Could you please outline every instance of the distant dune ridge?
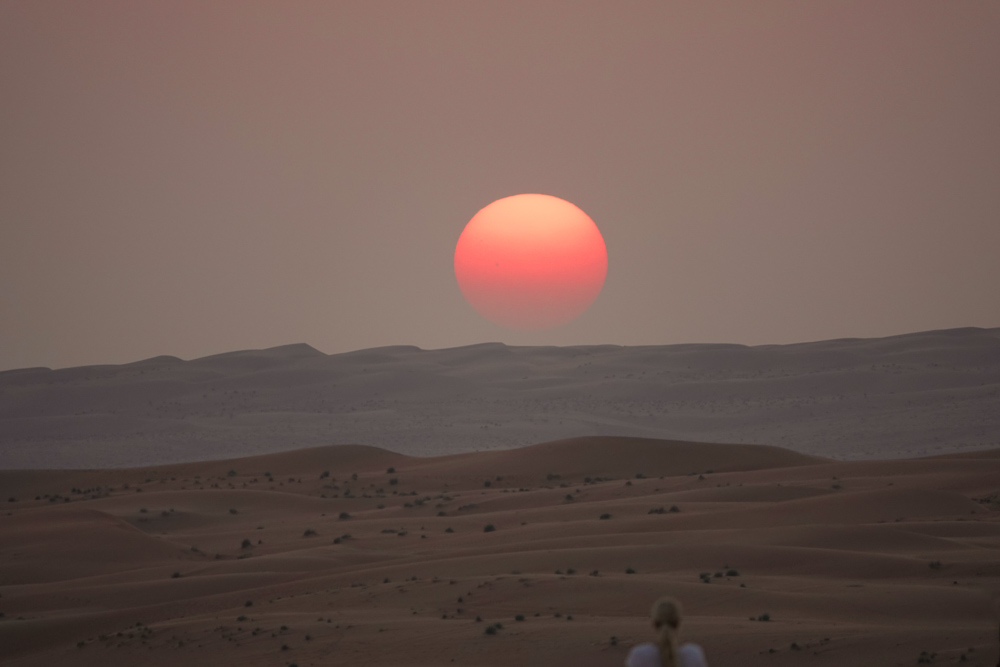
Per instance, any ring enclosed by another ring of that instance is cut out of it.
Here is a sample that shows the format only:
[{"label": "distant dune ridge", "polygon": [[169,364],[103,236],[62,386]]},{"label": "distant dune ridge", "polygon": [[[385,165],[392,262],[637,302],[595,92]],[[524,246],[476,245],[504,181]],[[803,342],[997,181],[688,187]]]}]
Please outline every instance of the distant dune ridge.
[{"label": "distant dune ridge", "polygon": [[1000,329],[967,328],[874,339],[852,339],[777,346],[718,345],[527,347],[486,344],[439,350],[394,346],[328,356],[304,344],[216,355],[190,361],[163,356],[125,365],[0,372],[0,468],[63,468],[132,466],[239,456],[342,443],[359,443],[422,456],[518,447],[542,441],[585,435],[618,435],[736,443],[767,443],[810,454],[847,459],[908,457],[1000,447]]},{"label": "distant dune ridge", "polygon": [[108,470],[0,470],[3,509],[0,518],[0,663],[14,667],[145,665],[157,667],[235,665],[362,665],[396,667],[536,665],[621,666],[629,646],[652,638],[647,615],[652,600],[665,593],[681,598],[686,610],[682,636],[705,647],[711,665],[855,667],[920,664],[995,665],[997,656],[995,601],[1000,600],[1000,449],[920,459],[836,461],[775,447],[594,436],[513,449],[419,458],[361,445],[328,446],[235,459]]}]

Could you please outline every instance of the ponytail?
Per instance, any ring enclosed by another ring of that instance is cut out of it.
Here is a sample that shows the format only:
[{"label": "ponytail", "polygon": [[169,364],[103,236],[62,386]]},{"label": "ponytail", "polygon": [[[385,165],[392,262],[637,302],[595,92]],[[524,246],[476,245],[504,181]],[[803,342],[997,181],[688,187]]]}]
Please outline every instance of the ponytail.
[{"label": "ponytail", "polygon": [[681,618],[681,611],[679,603],[671,598],[662,598],[654,604],[652,611],[652,620],[658,632],[658,643],[661,665],[663,667],[678,667],[677,654],[677,635]]}]

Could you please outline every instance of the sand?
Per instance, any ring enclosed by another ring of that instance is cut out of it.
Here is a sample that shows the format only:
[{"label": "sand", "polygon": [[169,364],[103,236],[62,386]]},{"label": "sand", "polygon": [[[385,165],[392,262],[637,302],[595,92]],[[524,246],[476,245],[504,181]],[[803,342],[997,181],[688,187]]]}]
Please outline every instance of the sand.
[{"label": "sand", "polygon": [[188,361],[165,356],[125,365],[60,369],[26,369],[0,373],[0,469],[120,467],[227,458],[335,444],[361,443],[420,457],[510,448],[583,435],[619,435],[714,442],[767,443],[805,453],[841,459],[907,458],[1000,447],[1000,329],[968,328],[875,339],[837,340],[778,346],[721,345],[522,347],[488,344],[441,350],[391,347],[328,356],[304,344],[224,354]]},{"label": "sand", "polygon": [[244,666],[621,665],[630,645],[652,638],[645,615],[657,595],[674,594],[687,609],[682,636],[703,645],[712,665],[914,665],[924,652],[937,664],[996,665],[998,655],[996,601],[1000,595],[1000,450],[918,459],[836,461],[775,447],[596,437],[562,440],[519,449],[419,458],[367,446],[328,446],[231,460],[126,469],[0,471],[0,663],[7,665],[239,665]]}]

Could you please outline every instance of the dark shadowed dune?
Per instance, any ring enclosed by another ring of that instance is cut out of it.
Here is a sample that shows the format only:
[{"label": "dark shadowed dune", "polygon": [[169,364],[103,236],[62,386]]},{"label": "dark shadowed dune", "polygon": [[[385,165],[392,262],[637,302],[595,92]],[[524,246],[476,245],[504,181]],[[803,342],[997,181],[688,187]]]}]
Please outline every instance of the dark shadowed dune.
[{"label": "dark shadowed dune", "polygon": [[1000,447],[1000,330],[967,328],[874,339],[850,339],[777,346],[722,345],[515,347],[492,343],[440,350],[395,346],[327,356],[305,344],[228,353],[188,361],[162,356],[126,365],[8,371],[0,374],[0,468],[120,467],[223,458],[353,442],[420,456],[515,448],[539,441],[606,434],[699,441],[770,444],[813,455],[845,459],[898,458],[952,453]]}]

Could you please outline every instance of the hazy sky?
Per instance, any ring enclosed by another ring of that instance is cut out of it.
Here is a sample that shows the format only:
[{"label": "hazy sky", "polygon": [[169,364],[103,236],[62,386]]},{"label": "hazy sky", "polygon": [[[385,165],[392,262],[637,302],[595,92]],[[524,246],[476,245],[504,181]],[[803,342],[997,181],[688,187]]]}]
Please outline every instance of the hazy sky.
[{"label": "hazy sky", "polygon": [[[398,343],[434,348],[490,341],[524,344],[778,343],[965,326],[1000,326],[1000,4],[996,0],[865,2],[627,2],[620,1],[182,2],[0,0],[0,368],[127,362],[164,353],[186,357],[305,341],[328,353]],[[548,332],[516,333],[486,322],[461,298],[451,261],[459,233],[476,211],[497,198],[524,192],[548,193],[574,202],[596,221],[608,245],[608,278],[600,298],[578,321]]]}]

